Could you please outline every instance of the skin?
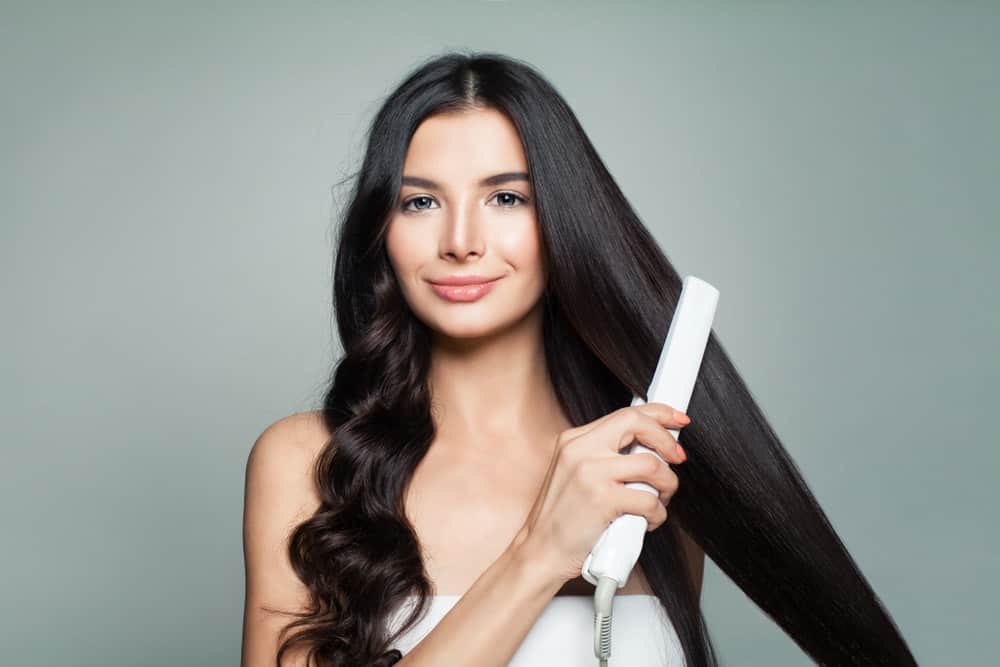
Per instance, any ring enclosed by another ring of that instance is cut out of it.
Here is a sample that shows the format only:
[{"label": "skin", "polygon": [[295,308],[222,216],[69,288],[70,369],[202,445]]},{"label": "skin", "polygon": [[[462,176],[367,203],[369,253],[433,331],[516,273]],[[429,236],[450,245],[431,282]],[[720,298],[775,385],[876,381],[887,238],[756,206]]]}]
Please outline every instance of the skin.
[{"label": "skin", "polygon": [[[427,454],[415,470],[403,504],[421,545],[427,574],[436,594],[461,595],[495,562],[521,528],[544,481],[559,433],[572,427],[557,400],[546,369],[542,345],[541,302],[545,279],[530,182],[520,180],[483,187],[479,180],[499,173],[528,171],[517,131],[502,113],[486,110],[427,118],[416,131],[406,154],[403,174],[435,180],[441,188],[404,184],[399,201],[417,213],[394,212],[388,227],[387,248],[395,274],[411,310],[432,329],[431,408],[438,430]],[[269,426],[255,444],[247,464],[244,528],[247,580],[243,649],[245,664],[272,664],[279,632],[286,621],[261,610],[304,608],[310,595],[285,556],[289,529],[313,515],[321,503],[311,478],[317,458],[331,437],[319,410],[290,415]],[[433,293],[427,280],[457,273],[504,276],[488,295],[473,303],[449,303]],[[652,594],[640,565],[617,595]],[[700,592],[703,552],[682,533],[682,541],[695,567],[690,574]],[[593,586],[579,577],[567,582],[556,595],[593,595]]]},{"label": "skin", "polygon": [[[430,383],[437,436],[414,475],[405,500],[406,510],[423,546],[427,570],[438,594],[462,594],[503,551],[521,526],[543,482],[559,433],[573,426],[561,408],[546,369],[542,336],[542,296],[547,278],[530,180],[520,179],[485,186],[481,180],[498,174],[529,171],[517,129],[505,115],[491,108],[429,117],[416,129],[405,158],[399,204],[389,221],[386,243],[390,262],[409,307],[432,331]],[[502,278],[488,294],[473,302],[449,302],[432,291],[429,280],[455,274],[475,274]],[[619,594],[652,593],[639,566]],[[593,586],[581,578],[568,581],[559,594],[592,595]]]},{"label": "skin", "polygon": [[[397,210],[389,222],[386,241],[389,258],[405,298],[414,314],[431,328],[433,338],[429,379],[442,443],[465,450],[471,455],[535,460],[549,455],[552,445],[547,437],[572,426],[564,416],[547,375],[542,344],[542,294],[545,284],[538,227],[530,181],[517,180],[498,185],[479,185],[478,180],[500,173],[529,171],[515,127],[499,112],[486,110],[428,118],[415,132],[406,157],[400,199],[403,210]],[[468,303],[449,302],[432,291],[428,280],[454,274],[479,274],[491,277],[504,276],[484,298]],[[420,187],[404,183],[408,177],[431,179],[442,187]]]}]

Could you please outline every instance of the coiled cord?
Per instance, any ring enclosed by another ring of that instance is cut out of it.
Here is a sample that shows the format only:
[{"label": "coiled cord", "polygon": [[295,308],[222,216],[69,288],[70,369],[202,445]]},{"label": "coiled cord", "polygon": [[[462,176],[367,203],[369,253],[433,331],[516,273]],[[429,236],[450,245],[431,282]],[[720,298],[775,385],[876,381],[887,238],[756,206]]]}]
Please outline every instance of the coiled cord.
[{"label": "coiled cord", "polygon": [[595,590],[595,629],[594,646],[595,654],[599,660],[600,667],[607,667],[611,652],[611,629],[613,602],[614,597],[618,589],[618,583],[613,577],[601,576]]}]

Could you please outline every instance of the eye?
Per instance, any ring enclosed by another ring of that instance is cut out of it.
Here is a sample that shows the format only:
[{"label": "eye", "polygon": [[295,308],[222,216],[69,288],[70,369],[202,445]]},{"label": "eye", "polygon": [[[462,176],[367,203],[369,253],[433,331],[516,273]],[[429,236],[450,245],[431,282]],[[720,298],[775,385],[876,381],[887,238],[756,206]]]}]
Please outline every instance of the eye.
[{"label": "eye", "polygon": [[[495,199],[499,197],[506,196],[511,197],[523,204],[527,202],[526,198],[516,194],[516,193],[506,191],[498,193],[491,198],[491,200]],[[500,206],[506,208],[511,208],[515,207],[513,204],[509,206]],[[510,202],[510,199],[505,200]]]},{"label": "eye", "polygon": [[[415,209],[409,208],[409,204],[420,201],[432,201],[432,198],[427,196],[417,196],[405,201],[401,206],[402,211],[414,211]],[[422,208],[419,208],[415,210],[426,210]]]},{"label": "eye", "polygon": [[[508,203],[500,205],[501,208],[514,208],[518,202],[522,205],[528,202],[527,198],[512,192],[506,191],[498,193],[490,198],[490,202],[500,197],[506,197],[503,201]],[[412,209],[409,205],[424,202],[428,204],[434,201],[432,197],[424,195],[420,195],[411,198],[403,202],[399,208],[405,212],[418,212],[423,210],[427,210],[431,207],[418,206]]]}]

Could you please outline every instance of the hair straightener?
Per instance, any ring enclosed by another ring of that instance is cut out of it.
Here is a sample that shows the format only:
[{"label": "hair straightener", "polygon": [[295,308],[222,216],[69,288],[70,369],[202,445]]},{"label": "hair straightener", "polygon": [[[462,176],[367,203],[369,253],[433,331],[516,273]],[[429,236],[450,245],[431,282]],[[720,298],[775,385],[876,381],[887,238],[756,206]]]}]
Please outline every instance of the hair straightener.
[{"label": "hair straightener", "polygon": [[[681,293],[647,393],[648,401],[665,403],[676,409],[686,412],[708,340],[720,292],[709,283],[688,274],[683,280]],[[606,667],[611,653],[611,626],[613,599],[618,589],[624,587],[641,551],[648,523],[644,516],[625,514],[612,521],[602,534],[584,562],[581,574],[589,582],[595,585],[595,632],[594,649],[602,667]],[[635,441],[624,450],[626,454],[649,452],[662,459],[656,452]],[[626,487],[645,490],[658,495],[657,488],[639,481],[626,483]],[[647,402],[635,395],[630,405],[639,405]],[[677,438],[679,431],[669,428],[672,437]]]}]

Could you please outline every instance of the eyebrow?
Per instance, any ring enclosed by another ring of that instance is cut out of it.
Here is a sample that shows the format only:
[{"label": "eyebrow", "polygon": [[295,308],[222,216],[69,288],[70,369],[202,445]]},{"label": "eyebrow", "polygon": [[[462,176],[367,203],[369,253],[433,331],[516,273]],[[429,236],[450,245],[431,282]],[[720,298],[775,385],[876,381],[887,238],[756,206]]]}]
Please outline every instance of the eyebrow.
[{"label": "eyebrow", "polygon": [[[480,186],[493,186],[515,181],[521,181],[530,182],[528,172],[504,172],[482,179],[479,183]],[[438,183],[432,180],[415,176],[407,176],[403,175],[402,184],[430,189],[443,190],[442,186]]]}]

